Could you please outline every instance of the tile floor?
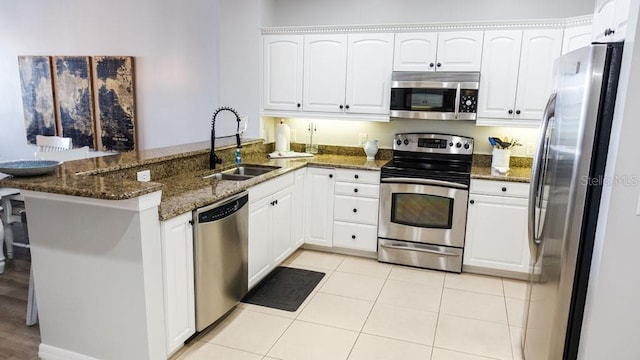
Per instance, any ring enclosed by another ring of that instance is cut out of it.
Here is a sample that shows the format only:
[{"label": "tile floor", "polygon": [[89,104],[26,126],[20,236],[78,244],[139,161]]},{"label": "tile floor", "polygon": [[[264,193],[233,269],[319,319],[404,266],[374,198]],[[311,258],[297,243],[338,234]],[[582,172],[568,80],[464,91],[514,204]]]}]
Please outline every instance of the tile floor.
[{"label": "tile floor", "polygon": [[295,313],[241,303],[222,323],[189,344],[173,358],[181,360],[214,359],[237,360],[304,360],[308,359],[329,360],[395,360],[468,360],[497,359],[520,360],[519,349],[525,286],[524,282],[492,277],[467,274],[452,274],[380,263],[374,260],[306,250],[300,250],[287,259],[283,265],[325,272],[325,276],[312,293]]}]

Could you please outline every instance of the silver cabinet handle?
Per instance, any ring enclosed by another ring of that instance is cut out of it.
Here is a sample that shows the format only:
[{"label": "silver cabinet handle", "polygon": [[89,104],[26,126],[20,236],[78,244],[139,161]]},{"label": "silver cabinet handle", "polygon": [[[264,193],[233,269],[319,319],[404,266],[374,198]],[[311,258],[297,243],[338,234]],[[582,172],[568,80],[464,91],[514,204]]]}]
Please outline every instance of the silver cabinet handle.
[{"label": "silver cabinet handle", "polygon": [[452,182],[437,180],[426,179],[406,178],[383,178],[380,183],[403,183],[416,184],[427,185],[444,186],[461,189],[468,189],[467,185]]},{"label": "silver cabinet handle", "polygon": [[411,247],[390,245],[380,244],[380,246],[386,248],[399,250],[414,251],[428,253],[447,256],[458,256],[459,254],[449,252],[445,251],[441,251],[426,249]]},{"label": "silver cabinet handle", "polygon": [[555,115],[555,109],[557,93],[553,93],[550,97],[546,105],[543,115],[536,152],[533,162],[531,180],[531,185],[529,191],[528,214],[528,235],[530,254],[533,259],[537,260],[538,250],[541,240],[537,238],[536,223],[536,205],[538,202],[538,198],[542,192],[539,187],[543,182],[542,168],[546,160],[544,159],[545,151],[546,135],[550,121]]}]

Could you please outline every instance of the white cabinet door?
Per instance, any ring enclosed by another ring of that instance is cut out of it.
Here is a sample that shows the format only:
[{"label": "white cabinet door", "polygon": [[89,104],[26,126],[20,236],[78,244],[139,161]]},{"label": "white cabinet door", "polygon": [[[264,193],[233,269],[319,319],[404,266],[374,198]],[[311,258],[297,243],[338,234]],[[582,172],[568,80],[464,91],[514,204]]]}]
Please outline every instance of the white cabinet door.
[{"label": "white cabinet door", "polygon": [[304,44],[303,107],[304,111],[338,112],[342,112],[344,107],[346,75],[347,41],[347,35],[305,35]]},{"label": "white cabinet door", "polygon": [[592,25],[581,26],[568,28],[564,30],[563,40],[562,47],[562,53],[563,55],[574,50],[587,46],[591,43],[592,35]]},{"label": "white cabinet door", "polygon": [[292,221],[293,190],[289,188],[281,191],[272,197],[271,208],[271,216],[272,230],[271,234],[272,244],[272,267],[276,267],[293,252],[292,229]]},{"label": "white cabinet door", "polygon": [[627,28],[630,6],[630,0],[596,0],[593,21],[593,41],[602,42],[607,42],[620,41],[625,39]]},{"label": "white cabinet door", "polygon": [[334,169],[309,167],[307,170],[307,176],[305,184],[307,188],[306,192],[305,211],[305,243],[329,247],[332,247],[333,219],[334,187],[335,182],[334,175]]},{"label": "white cabinet door", "polygon": [[170,355],[182,346],[185,340],[195,333],[194,273],[193,254],[193,232],[191,222],[193,213],[189,212],[161,223],[162,258],[163,262],[164,297],[167,354]]},{"label": "white cabinet door", "polygon": [[625,39],[627,30],[630,7],[630,0],[615,0],[615,4],[613,16],[613,29],[615,32],[610,35],[611,39],[607,41],[621,41]]},{"label": "white cabinet door", "polygon": [[394,56],[394,60],[393,71],[435,71],[438,32],[429,32],[427,33],[395,33]]},{"label": "white cabinet door", "polygon": [[272,110],[302,111],[303,61],[303,35],[265,35],[263,38],[264,91],[263,96],[263,109]]},{"label": "white cabinet door", "polygon": [[478,97],[478,117],[498,119],[511,119],[514,112],[514,103],[516,92],[522,35],[522,31],[516,30],[499,30],[495,31],[485,31],[484,38],[480,87]]},{"label": "white cabinet door", "polygon": [[464,257],[464,265],[521,273],[528,273],[530,255],[527,240],[527,209],[528,199],[522,198],[469,194],[469,202]]},{"label": "white cabinet door", "polygon": [[248,284],[250,289],[271,270],[272,258],[272,244],[271,234],[272,230],[271,213],[271,197],[267,197],[263,199],[249,204],[248,259]]},{"label": "white cabinet door", "polygon": [[480,71],[483,45],[483,31],[462,31],[460,32],[439,32],[438,37],[436,71]]},{"label": "white cabinet door", "polygon": [[514,115],[514,120],[541,120],[547,100],[552,91],[554,61],[560,56],[563,30],[558,29],[544,29],[540,30],[524,30],[522,37],[522,48],[520,60]]},{"label": "white cabinet door", "polygon": [[346,81],[346,92],[344,104],[344,111],[350,113],[375,114],[389,114],[390,91],[393,56],[393,34],[353,34],[348,36],[348,47]]},{"label": "white cabinet door", "polygon": [[292,241],[295,250],[304,243],[304,207],[305,181],[306,169],[304,168],[295,171],[295,181],[293,199],[293,213],[291,218],[292,220]]}]

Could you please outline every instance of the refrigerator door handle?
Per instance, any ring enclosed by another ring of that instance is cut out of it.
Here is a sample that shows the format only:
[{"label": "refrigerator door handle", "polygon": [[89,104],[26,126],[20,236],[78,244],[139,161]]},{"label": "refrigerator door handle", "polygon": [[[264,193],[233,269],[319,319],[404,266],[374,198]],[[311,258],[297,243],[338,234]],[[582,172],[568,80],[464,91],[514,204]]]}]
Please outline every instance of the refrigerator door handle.
[{"label": "refrigerator door handle", "polygon": [[550,120],[555,116],[555,108],[557,93],[553,93],[550,97],[546,105],[543,115],[536,152],[533,163],[530,188],[529,192],[528,213],[528,235],[530,254],[533,259],[537,259],[538,247],[542,241],[538,238],[536,222],[536,204],[539,203],[539,197],[543,191],[540,186],[544,184],[543,180],[543,167],[547,160],[543,158],[547,152],[545,151],[546,135]]}]

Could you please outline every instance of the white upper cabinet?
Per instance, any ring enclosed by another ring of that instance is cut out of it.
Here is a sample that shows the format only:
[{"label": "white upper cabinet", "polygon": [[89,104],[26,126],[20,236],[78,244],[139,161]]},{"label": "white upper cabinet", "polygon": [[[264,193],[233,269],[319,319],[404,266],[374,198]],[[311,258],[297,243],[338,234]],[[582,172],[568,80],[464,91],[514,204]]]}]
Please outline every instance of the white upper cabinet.
[{"label": "white upper cabinet", "polygon": [[427,33],[399,33],[395,34],[394,56],[394,60],[393,71],[435,71],[435,65],[436,61],[438,32],[429,32]]},{"label": "white upper cabinet", "polygon": [[356,34],[348,36],[347,70],[346,77],[346,91],[344,103],[344,111],[350,113],[377,114],[389,114],[391,72],[393,59],[393,44],[394,38],[393,34]]},{"label": "white upper cabinet", "polygon": [[483,31],[465,31],[463,32],[440,32],[438,35],[438,41],[437,60],[436,65],[437,71],[480,71],[481,65],[483,38]]},{"label": "white upper cabinet", "polygon": [[304,92],[303,111],[315,112],[350,113],[367,114],[389,114],[390,86],[390,81],[393,57],[393,34],[353,34],[351,35],[305,35],[304,54]]},{"label": "white upper cabinet", "polygon": [[562,53],[563,55],[574,50],[587,46],[591,43],[592,39],[592,25],[585,25],[583,26],[571,27],[564,30],[563,42],[562,47]]},{"label": "white upper cabinet", "polygon": [[523,30],[522,46],[516,95],[514,119],[533,120],[540,121],[552,89],[554,61],[560,56],[563,31],[559,29],[549,30]]},{"label": "white upper cabinet", "polygon": [[514,30],[507,30],[503,31],[486,31],[484,36],[483,57],[481,71],[480,87],[478,97],[478,117],[491,118],[511,118],[512,116],[518,78],[518,71],[522,38],[522,31]]},{"label": "white upper cabinet", "polygon": [[396,34],[394,50],[394,71],[480,71],[482,51],[483,31],[461,31],[459,32],[452,32],[400,33]]},{"label": "white upper cabinet", "polygon": [[263,37],[263,52],[264,56],[263,61],[264,90],[263,97],[263,108],[269,110],[302,111],[303,62],[303,35],[267,35]]},{"label": "white upper cabinet", "polygon": [[624,40],[628,21],[628,14],[630,6],[630,0],[596,0],[593,21],[593,35],[592,40],[599,42],[611,42]]},{"label": "white upper cabinet", "polygon": [[487,125],[509,125],[528,124],[525,120],[532,124],[540,120],[552,87],[553,71],[553,62],[561,54],[562,36],[563,32],[560,28],[535,30],[503,30],[485,32],[481,77],[479,95],[478,122]]},{"label": "white upper cabinet", "polygon": [[306,35],[304,39],[304,90],[303,111],[335,112],[342,111],[340,107],[344,108],[344,99],[346,80],[347,35]]}]

